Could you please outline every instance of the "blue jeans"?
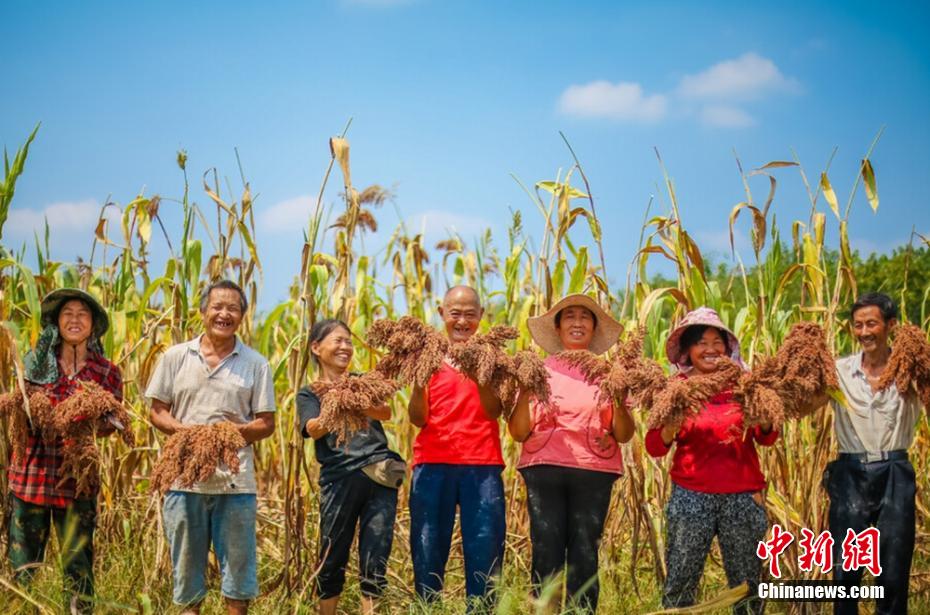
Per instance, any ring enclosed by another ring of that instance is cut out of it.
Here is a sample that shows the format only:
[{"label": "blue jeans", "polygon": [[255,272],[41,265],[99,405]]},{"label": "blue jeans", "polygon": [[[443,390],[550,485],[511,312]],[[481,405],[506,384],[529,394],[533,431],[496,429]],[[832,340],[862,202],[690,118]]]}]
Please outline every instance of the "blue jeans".
[{"label": "blue jeans", "polygon": [[449,554],[457,507],[460,511],[460,517],[467,597],[487,597],[491,588],[489,581],[499,574],[503,558],[506,529],[504,492],[500,466],[455,465],[451,464],[419,464],[413,470],[410,497],[410,536],[416,594],[422,599],[431,600],[437,598],[443,587],[445,569]]},{"label": "blue jeans", "polygon": [[171,552],[174,583],[173,601],[177,604],[188,605],[200,602],[206,595],[206,571],[210,546],[212,542],[220,569],[222,595],[237,600],[250,600],[258,595],[256,563],[256,494],[208,495],[188,492],[170,491],[165,497],[163,512],[165,529]]}]

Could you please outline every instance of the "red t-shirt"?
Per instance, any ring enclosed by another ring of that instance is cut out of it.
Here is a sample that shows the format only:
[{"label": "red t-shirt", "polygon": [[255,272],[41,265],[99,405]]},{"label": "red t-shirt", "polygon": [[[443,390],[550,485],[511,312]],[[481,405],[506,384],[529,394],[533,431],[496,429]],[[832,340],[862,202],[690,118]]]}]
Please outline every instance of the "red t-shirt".
[{"label": "red t-shirt", "polygon": [[[687,419],[675,439],[676,448],[670,473],[673,482],[684,488],[705,493],[733,493],[763,490],[767,485],[761,471],[755,445],[770,446],[777,440],[779,433],[774,430],[766,434],[757,426],[744,432],[742,408],[734,399],[731,391],[725,391],[711,399],[698,414]],[[660,428],[648,430],[645,441],[647,452],[654,457],[662,457],[672,448],[663,443]]]},{"label": "red t-shirt", "polygon": [[471,465],[503,465],[498,421],[487,418],[481,403],[476,383],[444,361],[442,366],[431,378],[427,387],[427,398],[428,414],[426,422],[416,437],[413,448],[413,465],[428,463]]}]

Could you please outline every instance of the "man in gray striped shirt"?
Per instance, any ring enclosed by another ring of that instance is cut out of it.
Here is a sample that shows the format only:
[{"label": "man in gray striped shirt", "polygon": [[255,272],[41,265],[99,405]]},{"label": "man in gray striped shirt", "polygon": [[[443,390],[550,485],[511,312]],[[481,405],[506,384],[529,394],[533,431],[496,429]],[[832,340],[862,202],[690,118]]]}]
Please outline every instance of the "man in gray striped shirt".
[{"label": "man in gray striped shirt", "polygon": [[205,290],[200,306],[205,332],[197,339],[171,347],[160,360],[145,393],[151,404],[151,422],[156,428],[169,435],[186,425],[210,424],[225,420],[235,423],[248,445],[239,450],[240,471],[233,475],[223,463],[210,478],[185,489],[176,484],[165,496],[163,518],[171,552],[174,577],[173,601],[185,607],[184,614],[197,614],[206,594],[205,573],[211,542],[222,574],[221,587],[229,614],[247,614],[249,601],[258,595],[256,564],[256,485],[252,443],[270,436],[274,430],[275,403],[272,372],[267,360],[238,339],[236,332],[247,309],[247,301],[242,289],[230,281],[222,280],[214,283]]}]

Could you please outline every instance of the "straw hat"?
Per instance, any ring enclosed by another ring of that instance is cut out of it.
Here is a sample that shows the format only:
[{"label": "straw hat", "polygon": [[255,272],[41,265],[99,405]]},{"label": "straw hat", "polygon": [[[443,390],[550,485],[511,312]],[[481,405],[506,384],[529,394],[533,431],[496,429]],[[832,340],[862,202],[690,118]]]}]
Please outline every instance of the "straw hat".
[{"label": "straw hat", "polygon": [[591,298],[583,294],[573,294],[563,298],[542,315],[530,318],[527,323],[531,335],[534,341],[549,354],[554,354],[564,350],[555,322],[556,314],[569,307],[578,306],[586,308],[595,315],[596,323],[589,349],[593,354],[602,354],[617,342],[624,327]]},{"label": "straw hat", "polygon": [[726,334],[731,359],[738,364],[742,364],[740,352],[740,344],[738,338],[723,322],[715,310],[707,307],[700,307],[686,314],[669,336],[666,345],[666,353],[671,365],[686,365],[687,358],[681,350],[681,338],[686,329],[692,326],[702,325],[715,327]]}]

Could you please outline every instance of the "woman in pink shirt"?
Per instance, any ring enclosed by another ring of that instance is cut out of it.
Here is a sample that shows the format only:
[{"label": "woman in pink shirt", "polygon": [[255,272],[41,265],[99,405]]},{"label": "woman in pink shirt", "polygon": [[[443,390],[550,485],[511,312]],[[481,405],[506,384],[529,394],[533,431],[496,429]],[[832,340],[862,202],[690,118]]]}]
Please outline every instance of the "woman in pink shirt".
[{"label": "woman in pink shirt", "polygon": [[[545,361],[552,393],[550,406],[545,407],[525,393],[520,396],[508,425],[512,438],[523,443],[518,467],[526,483],[532,547],[532,572],[534,592],[537,596],[544,584],[557,578],[567,566],[566,583],[568,598],[574,608],[595,613],[598,600],[598,547],[609,507],[613,483],[622,472],[622,460],[619,443],[628,441],[634,433],[633,420],[622,399],[600,404],[597,386],[587,385],[581,373],[554,356]],[[606,352],[618,339],[622,326],[588,296],[576,294],[562,299],[545,314],[529,320],[528,325],[534,341],[551,355],[567,350],[589,350],[597,355]]]},{"label": "woman in pink shirt", "polygon": [[[742,409],[734,399],[732,390],[723,390],[681,424],[668,424],[647,432],[646,449],[653,457],[662,457],[675,447],[671,475],[673,486],[667,509],[667,574],[662,604],[666,609],[694,605],[697,589],[714,535],[718,539],[729,586],[734,587],[745,582],[750,586],[749,598],[737,604],[733,611],[740,613],[759,613],[763,603],[756,597],[762,562],[756,555],[757,543],[764,538],[768,523],[763,505],[766,482],[761,472],[755,445],[770,446],[777,440],[778,434],[769,424],[744,430]],[[677,365],[684,379],[691,373],[704,374],[716,371],[719,358],[728,357],[741,364],[738,340],[712,309],[703,307],[689,313],[672,332],[665,347],[670,364]]]}]

